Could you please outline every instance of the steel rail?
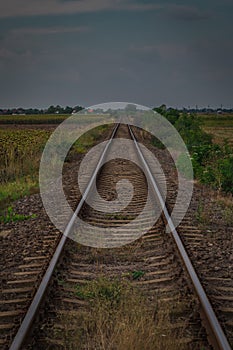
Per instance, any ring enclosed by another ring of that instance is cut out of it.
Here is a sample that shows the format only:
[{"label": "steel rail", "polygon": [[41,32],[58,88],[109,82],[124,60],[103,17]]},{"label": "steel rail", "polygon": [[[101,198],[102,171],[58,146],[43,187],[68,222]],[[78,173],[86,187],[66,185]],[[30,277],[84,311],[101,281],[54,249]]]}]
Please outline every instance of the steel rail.
[{"label": "steel rail", "polygon": [[[166,205],[156,182],[147,162],[144,157],[132,130],[129,124],[127,124],[131,136],[143,165],[149,177],[152,186],[158,199],[167,222],[170,228],[172,236],[175,242],[181,257],[184,262],[187,271],[191,279],[201,304],[204,311],[217,346],[216,349],[225,350],[232,350],[211,305],[185,249],[167,210]],[[46,291],[54,271],[62,252],[69,233],[73,225],[75,220],[92,188],[103,162],[105,156],[120,124],[117,124],[113,131],[110,139],[106,145],[104,150],[93,173],[90,181],[74,213],[65,230],[47,269],[32,302],[14,339],[10,347],[10,350],[20,350],[30,330],[38,310]]]},{"label": "steel rail", "polygon": [[171,231],[172,236],[175,242],[186,269],[191,279],[202,308],[209,324],[210,329],[212,334],[211,335],[215,338],[213,346],[215,345],[216,349],[221,350],[231,350],[231,347],[223,330],[218,320],[210,302],[205,292],[194,268],[186,251],[178,233],[172,221],[167,209],[163,198],[159,190],[158,186],[147,162],[145,159],[132,130],[128,123],[128,128],[131,136],[139,155],[143,165],[149,177],[152,186],[155,192],[160,204],[167,222]]},{"label": "steel rail", "polygon": [[64,233],[61,238],[58,244],[54,254],[45,273],[32,301],[28,310],[12,342],[9,350],[20,350],[31,328],[37,312],[45,294],[54,271],[62,252],[68,236],[76,218],[80,211],[92,188],[92,187],[96,180],[97,175],[103,163],[103,161],[111,143],[118,129],[120,124],[118,123],[115,127],[108,142],[107,143],[92,175],[89,183],[77,207],[65,229]]}]

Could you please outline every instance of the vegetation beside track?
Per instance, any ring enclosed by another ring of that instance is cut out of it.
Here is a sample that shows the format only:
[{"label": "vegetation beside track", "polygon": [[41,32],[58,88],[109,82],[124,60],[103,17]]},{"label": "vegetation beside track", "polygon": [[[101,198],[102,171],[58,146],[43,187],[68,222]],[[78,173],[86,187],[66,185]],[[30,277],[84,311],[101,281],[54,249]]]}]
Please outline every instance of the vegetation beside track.
[{"label": "vegetation beside track", "polygon": [[202,123],[202,128],[207,132],[212,135],[214,144],[215,143],[220,144],[229,143],[233,148],[233,114],[229,115],[228,114],[212,115],[204,115],[200,114],[199,117],[201,119]]},{"label": "vegetation beside track", "polygon": [[[53,124],[55,120],[60,123],[64,120],[63,116],[59,116],[60,120],[55,116],[52,117],[43,115],[27,116],[3,116],[0,120],[0,127],[3,118],[8,118],[9,124],[9,128],[0,128],[0,210],[4,208],[13,201],[25,196],[39,191],[39,168],[41,156],[45,145],[52,131],[45,127]],[[73,157],[78,153],[80,154],[84,153],[99,140],[103,133],[107,128],[107,126],[101,126],[83,135],[74,145],[67,157],[66,161],[72,161]],[[33,124],[43,124],[43,128],[33,129]],[[18,129],[13,126],[24,124],[22,129]]]},{"label": "vegetation beside track", "polygon": [[12,207],[11,206],[7,208],[4,214],[5,215],[0,216],[0,223],[7,223],[21,221],[27,220],[32,218],[36,218],[36,215],[34,214],[28,215],[18,214],[14,211]]},{"label": "vegetation beside track", "polygon": [[0,116],[0,124],[7,125],[5,124],[16,125],[23,125],[28,124],[26,125],[37,124],[58,124],[65,120],[68,116],[69,115],[61,114],[55,114],[47,115],[43,114],[39,114],[37,115],[6,115]]},{"label": "vegetation beside track", "polygon": [[[173,124],[180,134],[184,141],[190,153],[194,171],[194,175],[201,183],[210,185],[215,189],[224,191],[233,194],[233,146],[226,140],[220,144],[213,143],[213,136],[205,131],[203,125],[206,125],[206,120],[211,121],[212,125],[217,122],[218,124],[222,119],[210,119],[212,118],[205,119],[192,114],[182,113],[174,109],[167,110],[163,108],[156,108],[156,111],[164,116]],[[233,121],[233,117],[229,119]],[[226,124],[226,120],[228,119],[224,119]]]},{"label": "vegetation beside track", "polygon": [[6,129],[1,129],[0,132],[0,203],[1,207],[6,203],[38,190],[38,172],[40,159],[42,152],[50,133],[45,130],[34,130],[26,129],[22,130]]}]

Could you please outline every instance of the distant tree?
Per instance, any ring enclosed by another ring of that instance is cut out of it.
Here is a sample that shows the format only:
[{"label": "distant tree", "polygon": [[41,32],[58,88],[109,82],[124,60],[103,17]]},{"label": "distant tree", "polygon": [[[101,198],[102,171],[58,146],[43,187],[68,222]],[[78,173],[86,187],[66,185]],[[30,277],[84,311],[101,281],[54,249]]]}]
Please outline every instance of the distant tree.
[{"label": "distant tree", "polygon": [[56,108],[52,105],[47,109],[47,113],[50,114],[54,114],[56,110]]},{"label": "distant tree", "polygon": [[125,108],[125,110],[128,114],[133,113],[135,113],[137,109],[135,105],[133,104],[127,104]]},{"label": "distant tree", "polygon": [[72,109],[75,110],[77,112],[78,112],[84,109],[84,108],[78,105],[79,106],[76,106]]},{"label": "distant tree", "polygon": [[65,110],[64,108],[64,113],[67,114],[71,114],[73,112],[73,108],[68,106],[66,106]]}]

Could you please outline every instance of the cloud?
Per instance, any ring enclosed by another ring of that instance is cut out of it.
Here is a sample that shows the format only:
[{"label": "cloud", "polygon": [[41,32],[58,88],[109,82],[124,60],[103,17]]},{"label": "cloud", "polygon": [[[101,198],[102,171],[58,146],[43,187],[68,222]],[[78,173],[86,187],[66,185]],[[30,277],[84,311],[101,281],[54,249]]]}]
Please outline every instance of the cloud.
[{"label": "cloud", "polygon": [[135,46],[131,46],[128,50],[135,53],[138,55],[143,55],[148,56],[155,57],[156,53],[160,58],[165,59],[171,59],[173,60],[184,56],[188,54],[188,49],[187,45],[182,44],[178,43],[162,43],[154,45]]},{"label": "cloud", "polygon": [[79,28],[78,26],[74,27],[67,27],[58,26],[54,27],[41,27],[37,28],[31,27],[15,29],[10,32],[14,35],[15,33],[17,36],[22,35],[48,35],[68,33],[73,33],[77,32],[81,33],[90,31],[90,27],[80,26]]},{"label": "cloud", "polygon": [[30,0],[9,0],[6,2],[0,2],[0,18],[15,17],[22,17],[44,15],[67,15],[77,13],[87,13],[105,11],[156,11],[163,10],[164,14],[179,20],[194,21],[206,19],[210,16],[206,13],[196,8],[197,7],[172,4],[173,3],[167,4],[160,2],[150,2],[146,1],[140,2],[137,0],[38,0],[34,1]]},{"label": "cloud", "polygon": [[152,66],[150,65],[154,65],[160,59],[156,45],[144,45],[140,46],[131,45],[128,50],[128,55],[127,55],[132,63],[147,65]]},{"label": "cloud", "polygon": [[109,10],[121,10],[144,11],[148,11],[162,8],[160,4],[139,4],[131,0],[63,0],[39,0],[35,1],[29,0],[9,0],[6,2],[0,2],[0,18],[9,17],[29,16],[42,15],[54,15],[80,13],[91,12],[95,12]]},{"label": "cloud", "polygon": [[166,8],[166,13],[171,17],[178,20],[189,21],[196,21],[208,19],[210,16],[208,13],[204,12],[197,8],[192,6],[171,5],[170,5]]},{"label": "cloud", "polygon": [[132,69],[140,75],[142,81],[146,81],[145,74],[147,79],[151,79],[150,75],[153,75],[153,71],[155,72],[154,79],[161,82],[161,77],[162,75],[167,82],[170,78],[175,81],[180,81],[181,77],[185,76],[186,73],[190,64],[190,53],[189,44],[185,43],[180,43],[169,41],[168,42],[164,41],[165,42],[146,44],[148,45],[133,45],[129,46],[128,51],[127,57],[130,59],[129,64],[131,71]]}]

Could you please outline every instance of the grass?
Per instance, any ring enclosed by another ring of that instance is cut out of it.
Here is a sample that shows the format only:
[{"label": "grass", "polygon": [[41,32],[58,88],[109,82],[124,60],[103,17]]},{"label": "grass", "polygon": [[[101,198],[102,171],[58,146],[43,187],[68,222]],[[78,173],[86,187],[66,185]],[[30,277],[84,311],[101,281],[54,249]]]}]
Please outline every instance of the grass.
[{"label": "grass", "polygon": [[174,307],[168,307],[168,303],[159,308],[157,304],[153,306],[138,290],[127,282],[116,279],[108,279],[101,276],[98,280],[92,281],[76,288],[76,296],[86,301],[89,306],[85,309],[79,309],[80,312],[74,316],[61,315],[60,320],[61,328],[54,329],[54,336],[63,344],[66,349],[77,349],[140,350],[165,349],[170,350],[185,349],[186,345],[182,344],[181,340],[184,335],[183,329],[174,329],[171,319],[173,313],[174,317]]},{"label": "grass", "polygon": [[233,226],[233,204],[231,196],[227,196],[223,197],[221,194],[217,194],[213,192],[210,193],[212,200],[212,206],[210,207],[209,203],[202,200],[199,201],[196,213],[196,219],[198,223],[202,229],[208,228],[211,226],[215,227],[224,225],[227,226]]},{"label": "grass", "polygon": [[108,125],[102,125],[95,128],[84,134],[77,140],[73,146],[73,151],[75,152],[82,153],[86,153],[90,147],[91,147],[100,139],[102,135],[109,127]]},{"label": "grass", "polygon": [[230,145],[233,145],[233,115],[229,115],[222,114],[218,115],[201,115],[199,116],[202,122],[203,126],[203,130],[212,135],[213,137],[213,142],[217,143],[218,144],[224,144],[226,140],[227,141],[228,141]]},{"label": "grass", "polygon": [[6,223],[22,221],[27,220],[33,218],[37,217],[36,216],[35,214],[29,215],[18,214],[14,212],[13,208],[11,206],[7,208],[4,215],[0,216],[0,223]]},{"label": "grass", "polygon": [[144,276],[145,272],[140,270],[138,271],[134,271],[132,272],[132,276],[133,280],[137,280]]},{"label": "grass", "polygon": [[225,224],[229,226],[233,226],[233,203],[232,198],[225,198],[221,196],[218,196],[215,200],[216,205],[219,207],[220,215],[221,215],[223,219]]},{"label": "grass", "polygon": [[[34,123],[35,119],[32,120],[32,116],[11,116],[7,117],[0,117],[0,125],[2,122],[2,118],[9,118],[12,122],[15,118],[18,122],[22,118],[29,123],[24,129],[18,130],[12,127],[5,129],[0,129],[0,209],[4,207],[13,201],[32,193],[38,192],[39,188],[38,179],[40,160],[45,145],[51,133],[52,132],[44,129],[30,129],[30,125]],[[79,153],[84,153],[98,141],[108,126],[100,126],[83,135],[75,144],[67,157],[67,161],[72,160],[73,155]],[[43,124],[49,124],[52,119],[47,119],[47,116],[42,116],[33,116],[38,119],[43,120]]]},{"label": "grass", "polygon": [[44,147],[50,134],[47,130],[33,130],[27,129],[21,130],[5,129],[0,131],[0,207],[1,207],[8,203],[32,192],[38,190],[38,173],[41,155]]},{"label": "grass", "polygon": [[195,217],[198,222],[198,223],[203,224],[207,224],[209,223],[209,219],[207,214],[205,210],[204,203],[201,201],[199,201]]},{"label": "grass", "polygon": [[0,125],[13,124],[22,125],[27,124],[25,125],[36,124],[58,124],[65,120],[70,115],[46,115],[40,114],[38,115],[4,115],[0,116]]},{"label": "grass", "polygon": [[19,178],[12,182],[2,183],[0,185],[0,209],[4,208],[8,204],[25,196],[33,193],[37,193],[39,191],[39,187],[38,180],[36,179],[32,179],[31,177],[27,176],[25,177]]},{"label": "grass", "polygon": [[222,127],[213,126],[215,127],[204,127],[204,130],[213,136],[213,142],[217,144],[223,144],[226,142],[230,143],[228,144],[232,146],[233,146],[233,127],[226,127],[220,126]]},{"label": "grass", "polygon": [[27,175],[33,175],[38,170],[39,166],[40,158],[44,147],[50,134],[47,130],[32,130],[28,129],[20,130],[8,129],[6,130],[0,130],[0,176],[0,181],[4,183],[10,182],[20,178]]}]

